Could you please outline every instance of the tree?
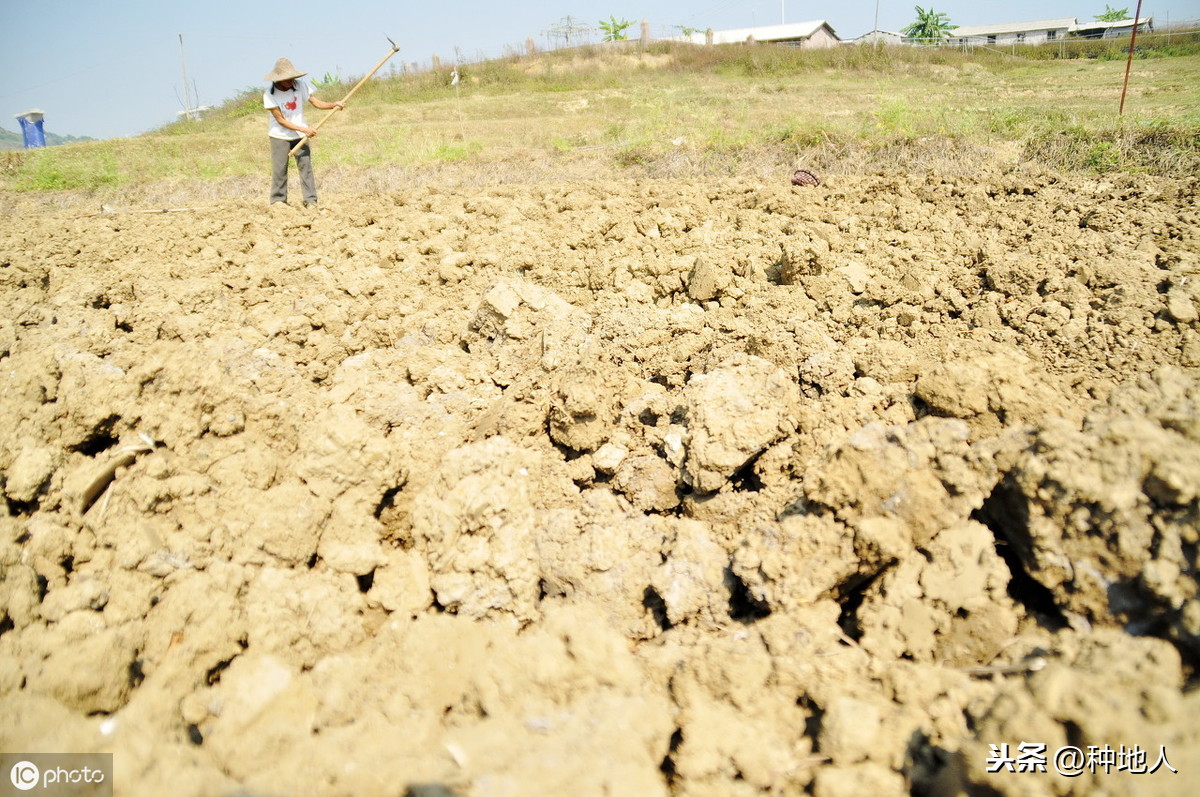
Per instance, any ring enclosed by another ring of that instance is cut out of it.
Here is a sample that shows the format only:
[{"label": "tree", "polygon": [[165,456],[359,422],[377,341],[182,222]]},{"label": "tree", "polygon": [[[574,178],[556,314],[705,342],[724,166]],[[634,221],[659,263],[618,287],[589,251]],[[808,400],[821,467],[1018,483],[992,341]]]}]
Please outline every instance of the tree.
[{"label": "tree", "polygon": [[1094,16],[1097,21],[1108,22],[1112,22],[1130,19],[1128,7],[1120,9],[1115,9],[1106,4],[1105,10],[1103,14]]},{"label": "tree", "polygon": [[951,25],[947,14],[934,11],[932,7],[926,11],[919,6],[915,6],[917,20],[901,31],[904,36],[921,41],[941,41],[948,38],[951,30],[958,26]]},{"label": "tree", "polygon": [[628,39],[624,32],[635,23],[626,19],[618,20],[614,16],[610,15],[609,21],[600,21],[599,26],[604,33],[601,41],[608,42],[612,42]]}]

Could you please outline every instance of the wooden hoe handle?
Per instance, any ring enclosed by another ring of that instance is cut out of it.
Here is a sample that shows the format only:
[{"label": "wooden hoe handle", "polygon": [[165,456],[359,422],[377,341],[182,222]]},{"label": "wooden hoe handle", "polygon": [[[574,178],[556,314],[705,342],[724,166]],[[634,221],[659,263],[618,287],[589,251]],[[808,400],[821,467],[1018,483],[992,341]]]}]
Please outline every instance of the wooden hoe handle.
[{"label": "wooden hoe handle", "polygon": [[[387,54],[376,64],[374,68],[353,86],[350,90],[339,102],[344,105],[364,83],[369,80],[400,48],[388,37],[391,48]],[[294,156],[309,140],[309,136],[302,136],[289,152],[289,156]],[[314,131],[318,129],[339,110],[335,108],[313,126]]]}]

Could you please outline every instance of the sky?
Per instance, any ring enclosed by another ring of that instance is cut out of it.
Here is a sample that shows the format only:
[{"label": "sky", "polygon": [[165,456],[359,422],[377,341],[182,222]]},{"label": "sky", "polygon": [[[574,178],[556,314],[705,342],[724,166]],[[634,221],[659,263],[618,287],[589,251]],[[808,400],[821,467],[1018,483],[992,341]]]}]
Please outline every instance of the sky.
[{"label": "sky", "polygon": [[[184,69],[192,105],[217,105],[249,88],[266,88],[262,78],[282,55],[315,78],[330,73],[346,78],[362,77],[389,51],[388,36],[402,48],[392,60],[428,67],[435,54],[446,64],[460,57],[467,63],[522,50],[530,36],[541,49],[552,45],[547,32],[570,21],[596,27],[600,20],[648,20],[653,37],[676,35],[681,27],[718,30],[824,19],[845,40],[875,29],[897,31],[916,19],[913,0],[842,0],[833,3],[792,0],[530,0],[505,4],[491,0],[321,0],[276,0],[207,0],[201,3],[164,3],[160,0],[0,0],[0,127],[18,132],[16,115],[35,108],[45,111],[45,130],[56,134],[105,138],[137,136],[173,121],[185,106]],[[953,25],[975,25],[1073,17],[1088,22],[1106,9],[1104,0],[921,0],[922,7],[948,14]],[[1200,18],[1200,0],[1143,0],[1142,17],[1154,16],[1157,23]],[[1134,11],[1138,0],[1108,0],[1113,7]]]}]

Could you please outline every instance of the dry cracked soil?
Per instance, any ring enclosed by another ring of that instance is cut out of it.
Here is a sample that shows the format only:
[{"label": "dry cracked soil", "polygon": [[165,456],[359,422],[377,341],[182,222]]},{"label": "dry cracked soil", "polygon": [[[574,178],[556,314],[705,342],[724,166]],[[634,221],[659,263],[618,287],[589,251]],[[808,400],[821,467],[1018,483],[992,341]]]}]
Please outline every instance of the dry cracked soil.
[{"label": "dry cracked soil", "polygon": [[[0,227],[0,612],[0,749],[113,753],[118,795],[934,795],[1188,794],[1200,777],[1200,597],[1200,215],[1196,179],[989,171],[966,179],[882,174],[832,178],[819,187],[731,179],[444,187],[331,199],[317,211],[236,199],[181,213],[12,212]],[[1123,749],[1137,755],[1069,777],[1055,769],[1058,750]]]}]

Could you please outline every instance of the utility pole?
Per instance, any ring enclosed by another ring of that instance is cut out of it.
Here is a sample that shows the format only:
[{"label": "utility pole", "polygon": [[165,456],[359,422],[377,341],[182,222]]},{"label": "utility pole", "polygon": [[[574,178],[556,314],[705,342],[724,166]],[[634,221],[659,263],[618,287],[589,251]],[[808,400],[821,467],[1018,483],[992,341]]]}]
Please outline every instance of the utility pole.
[{"label": "utility pole", "polygon": [[543,32],[552,43],[557,40],[564,41],[566,47],[572,47],[572,37],[576,38],[576,44],[581,36],[591,30],[589,26],[568,15],[557,24]]},{"label": "utility pole", "polygon": [[878,27],[879,11],[879,0],[876,0],[875,9],[875,19],[873,32],[877,33],[879,29]]},{"label": "utility pole", "polygon": [[181,68],[183,80],[184,100],[185,107],[184,116],[189,121],[192,117],[192,105],[190,97],[184,54],[184,49],[182,33],[179,34]]}]

